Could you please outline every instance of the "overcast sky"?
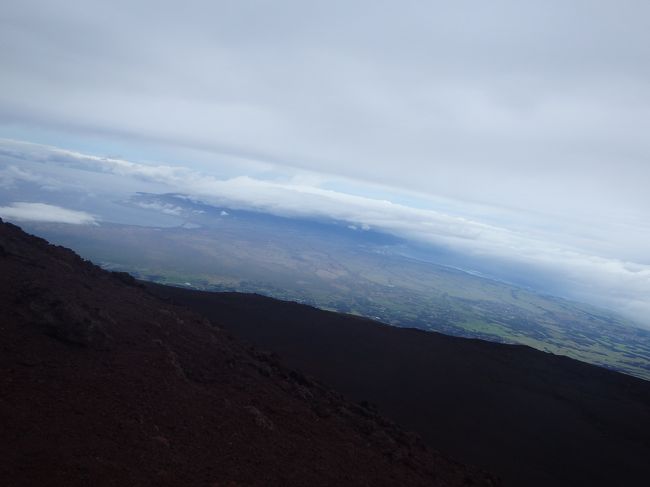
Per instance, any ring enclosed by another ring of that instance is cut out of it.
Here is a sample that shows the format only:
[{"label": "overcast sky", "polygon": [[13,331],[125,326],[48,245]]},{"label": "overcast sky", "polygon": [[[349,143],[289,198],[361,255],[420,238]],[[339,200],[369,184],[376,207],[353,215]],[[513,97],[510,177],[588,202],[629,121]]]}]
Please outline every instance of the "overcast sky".
[{"label": "overcast sky", "polygon": [[[510,247],[525,261],[532,248],[546,247],[588,256],[601,270],[616,265],[634,269],[624,291],[642,304],[650,287],[650,136],[650,1],[457,1],[183,1],[51,1],[5,0],[0,11],[0,137],[38,142],[101,156],[111,155],[146,164],[183,166],[221,180],[239,181],[237,196],[259,205],[269,193],[254,184],[266,184],[284,212],[304,205],[293,191],[297,185],[304,192],[330,191],[468,220],[520,239]],[[608,281],[617,290],[615,274],[602,280],[600,294],[607,294]],[[475,238],[474,252],[493,240]],[[229,193],[224,185],[214,184],[209,191]],[[330,205],[323,204],[319,211],[341,213]],[[32,211],[35,207],[7,207],[19,212]],[[565,265],[560,258],[553,264],[560,269]]]}]

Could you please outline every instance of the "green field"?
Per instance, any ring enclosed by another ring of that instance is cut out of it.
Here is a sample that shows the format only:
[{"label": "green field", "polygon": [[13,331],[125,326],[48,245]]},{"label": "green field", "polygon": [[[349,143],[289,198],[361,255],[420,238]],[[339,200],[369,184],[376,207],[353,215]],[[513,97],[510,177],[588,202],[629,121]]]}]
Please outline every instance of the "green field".
[{"label": "green field", "polygon": [[337,234],[325,237],[319,229],[303,229],[232,219],[225,219],[217,225],[193,229],[140,227],[120,225],[78,226],[55,224],[33,224],[29,229],[55,242],[71,247],[82,255],[110,269],[125,270],[140,278],[162,283],[205,290],[254,292],[277,298],[302,302],[326,309],[365,316],[398,326],[413,327],[456,335],[510,343],[519,343],[556,354],[560,354],[650,379],[650,332],[611,312],[476,276],[457,270],[400,256],[388,245],[366,243]]}]

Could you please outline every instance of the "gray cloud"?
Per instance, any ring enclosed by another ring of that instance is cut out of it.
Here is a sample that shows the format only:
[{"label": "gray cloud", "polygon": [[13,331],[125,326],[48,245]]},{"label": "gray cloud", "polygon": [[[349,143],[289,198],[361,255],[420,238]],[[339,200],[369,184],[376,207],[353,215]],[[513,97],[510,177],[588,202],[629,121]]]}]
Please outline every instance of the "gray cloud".
[{"label": "gray cloud", "polygon": [[181,12],[175,2],[68,2],[62,4],[20,0],[4,5],[1,35],[2,89],[0,93],[0,119],[8,124],[36,125],[81,133],[100,134],[203,149],[398,186],[402,188],[556,214],[594,212],[614,219],[621,213],[642,213],[650,204],[644,182],[650,178],[650,143],[644,129],[650,119],[650,37],[645,20],[650,16],[650,4],[640,1],[614,1],[382,2],[301,2],[295,1],[187,2]]}]

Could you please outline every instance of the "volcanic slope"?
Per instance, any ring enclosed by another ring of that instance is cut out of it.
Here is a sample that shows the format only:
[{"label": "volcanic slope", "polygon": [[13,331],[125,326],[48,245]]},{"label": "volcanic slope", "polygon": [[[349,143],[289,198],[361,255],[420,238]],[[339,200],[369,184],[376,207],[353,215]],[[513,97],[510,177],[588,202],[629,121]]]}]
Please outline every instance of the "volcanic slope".
[{"label": "volcanic slope", "polygon": [[351,403],[306,376],[281,366],[275,356],[251,350],[198,314],[157,299],[127,275],[106,272],[70,251],[24,233],[16,226],[0,222],[0,486],[172,486],[321,486],[342,485],[375,486],[416,486],[497,485],[492,476],[452,461],[425,446],[415,435],[406,433],[370,408]]},{"label": "volcanic slope", "polygon": [[541,352],[525,346],[500,344],[384,325],[367,319],[324,311],[307,306],[249,294],[204,292],[147,284],[153,292],[202,313],[239,337],[258,347],[276,352],[292,367],[298,368],[358,401],[366,400],[378,406],[379,410],[422,435],[424,439],[463,461],[482,466],[500,476],[506,486],[593,486],[646,485],[650,476],[650,382],[564,357]]}]

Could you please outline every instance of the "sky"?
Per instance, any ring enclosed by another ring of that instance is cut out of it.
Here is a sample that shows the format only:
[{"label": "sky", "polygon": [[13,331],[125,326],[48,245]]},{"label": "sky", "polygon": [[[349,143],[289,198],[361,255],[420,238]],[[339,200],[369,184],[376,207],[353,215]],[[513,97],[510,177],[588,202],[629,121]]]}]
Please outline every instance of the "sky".
[{"label": "sky", "polygon": [[[194,194],[222,204],[298,216],[329,216],[427,242],[451,246],[469,254],[515,261],[552,276],[573,296],[610,306],[642,318],[650,315],[650,139],[646,133],[650,122],[650,3],[643,1],[351,1],[128,1],[5,1],[0,12],[0,181],[0,190],[26,178],[50,192],[67,184],[100,192],[103,184],[123,193],[148,185]],[[48,201],[3,201],[0,215],[48,215],[88,222],[102,219],[88,207],[60,208],[84,215],[32,206]]]}]

